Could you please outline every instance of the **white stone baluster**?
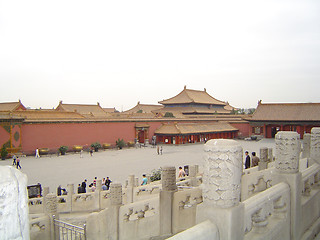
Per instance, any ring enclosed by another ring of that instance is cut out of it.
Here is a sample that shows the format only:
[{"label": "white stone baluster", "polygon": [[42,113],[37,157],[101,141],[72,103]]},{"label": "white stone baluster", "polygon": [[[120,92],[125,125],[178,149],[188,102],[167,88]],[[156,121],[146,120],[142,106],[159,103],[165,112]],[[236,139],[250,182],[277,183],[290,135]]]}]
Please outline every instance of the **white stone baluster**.
[{"label": "white stone baluster", "polygon": [[244,235],[243,228],[243,221],[238,221],[239,218],[243,217],[244,211],[244,207],[243,203],[240,203],[240,189],[242,170],[242,157],[243,153],[241,145],[234,140],[216,139],[207,142],[204,147],[204,156],[205,162],[202,188],[203,190],[203,204],[198,205],[197,210],[197,223],[208,219],[217,224],[220,234],[220,239],[242,239]]},{"label": "white stone baluster", "polygon": [[302,190],[301,187],[302,176],[299,170],[299,161],[301,145],[300,144],[300,135],[296,132],[285,131],[281,131],[276,134],[275,139],[276,146],[275,167],[279,175],[280,181],[284,181],[290,186],[291,192],[290,208],[291,222],[291,231],[290,236],[292,240],[300,239],[301,235],[301,227],[302,229],[301,220],[302,213],[301,204],[301,194]]}]

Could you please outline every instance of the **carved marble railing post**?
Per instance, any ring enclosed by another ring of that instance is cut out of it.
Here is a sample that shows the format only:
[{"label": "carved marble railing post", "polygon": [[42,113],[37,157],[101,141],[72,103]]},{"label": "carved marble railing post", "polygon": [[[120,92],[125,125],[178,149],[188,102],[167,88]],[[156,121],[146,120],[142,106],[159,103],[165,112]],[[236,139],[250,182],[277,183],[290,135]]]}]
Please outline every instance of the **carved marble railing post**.
[{"label": "carved marble railing post", "polygon": [[67,211],[68,211],[72,212],[73,208],[72,210],[73,200],[74,188],[74,184],[67,184],[67,195],[66,199]]},{"label": "carved marble railing post", "polygon": [[301,235],[301,218],[302,214],[301,203],[301,186],[302,176],[299,170],[299,159],[301,146],[300,141],[300,135],[296,132],[285,131],[281,131],[276,134],[275,139],[276,146],[275,157],[275,167],[278,173],[279,180],[286,182],[290,186],[291,224],[291,240],[300,239]]},{"label": "carved marble railing post", "polygon": [[102,187],[102,181],[101,179],[97,179],[96,183],[95,198],[95,209],[99,210],[101,209],[101,205],[100,198]]},{"label": "carved marble railing post", "polygon": [[50,220],[50,227],[51,239],[56,239],[55,236],[55,230],[54,223],[54,219],[59,219],[58,210],[58,200],[56,194],[50,193],[44,197],[44,199],[45,213],[47,214]]},{"label": "carved marble railing post", "polygon": [[199,165],[194,165],[196,170],[196,175],[200,174],[199,173]]},{"label": "carved marble railing post", "polygon": [[49,192],[49,187],[43,187],[42,196],[45,197]]},{"label": "carved marble railing post", "polygon": [[311,134],[307,133],[304,133],[303,138],[303,147],[302,151],[301,158],[310,158],[310,152],[311,138]]},{"label": "carved marble railing post", "polygon": [[0,166],[0,239],[29,239],[30,234],[29,230],[30,228],[29,224],[28,207],[27,178],[27,176],[20,171],[12,167],[6,166]]},{"label": "carved marble railing post", "polygon": [[244,218],[244,205],[240,201],[240,194],[242,170],[242,159],[243,151],[241,145],[234,140],[220,139],[207,141],[204,147],[204,158],[205,162],[202,188],[203,190],[203,204],[198,205],[197,210],[197,224],[208,219],[215,223],[219,229],[220,239],[243,239],[244,235],[243,226],[243,221],[238,220]]},{"label": "carved marble railing post", "polygon": [[273,148],[268,148],[268,161],[270,162],[274,161],[273,152]]},{"label": "carved marble railing post", "polygon": [[122,185],[119,183],[111,183],[110,186],[110,196],[111,206],[109,207],[107,217],[108,215],[108,229],[106,239],[116,240],[119,239],[119,210],[122,204]]},{"label": "carved marble railing post", "polygon": [[162,189],[160,192],[160,234],[163,235],[168,235],[172,234],[172,224],[173,198],[174,194],[177,190],[176,181],[176,168],[172,166],[164,166],[162,169],[161,179],[162,185]]},{"label": "carved marble railing post", "polygon": [[197,172],[196,166],[194,165],[190,165],[189,168],[189,176],[191,183],[190,181],[190,186],[196,187],[197,186],[198,186],[196,177],[197,173],[196,170]]},{"label": "carved marble railing post", "polygon": [[310,155],[310,164],[307,165],[311,166],[313,163],[317,163],[320,164],[320,129],[319,127],[315,127],[311,129],[311,138]]},{"label": "carved marble railing post", "polygon": [[129,175],[128,178],[128,183],[126,191],[127,199],[127,203],[133,203],[134,199],[134,189],[136,185],[135,179],[135,175]]},{"label": "carved marble railing post", "polygon": [[260,161],[258,167],[259,165],[259,170],[262,170],[267,169],[268,161],[268,148],[264,147],[262,148],[260,148]]},{"label": "carved marble railing post", "polygon": [[122,185],[119,183],[112,183],[110,186],[110,195],[111,205],[117,206],[122,204]]}]

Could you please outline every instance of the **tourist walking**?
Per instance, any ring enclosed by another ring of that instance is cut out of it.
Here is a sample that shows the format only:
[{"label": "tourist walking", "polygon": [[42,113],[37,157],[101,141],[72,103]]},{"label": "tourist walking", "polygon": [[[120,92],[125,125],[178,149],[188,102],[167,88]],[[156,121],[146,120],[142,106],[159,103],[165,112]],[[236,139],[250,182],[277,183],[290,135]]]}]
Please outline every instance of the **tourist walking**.
[{"label": "tourist walking", "polygon": [[162,156],[163,149],[161,145],[160,149],[160,153]]},{"label": "tourist walking", "polygon": [[61,196],[62,194],[62,189],[60,184],[57,189],[57,196]]},{"label": "tourist walking", "polygon": [[248,151],[245,152],[246,157],[245,162],[245,169],[251,168],[250,167],[250,157]]},{"label": "tourist walking", "polygon": [[16,159],[17,159],[16,155],[13,155],[13,161],[12,165],[16,165]]},{"label": "tourist walking", "polygon": [[78,194],[83,193],[85,193],[83,191],[83,187],[79,184],[78,185]]},{"label": "tourist walking", "polygon": [[91,148],[89,152],[90,152],[90,155],[92,158],[93,154],[93,148]]},{"label": "tourist walking", "polygon": [[80,158],[83,158],[83,149],[81,149],[80,152]]},{"label": "tourist walking", "polygon": [[89,186],[89,189],[92,191],[90,192],[95,192],[96,188],[93,184],[92,182]]},{"label": "tourist walking", "polygon": [[86,185],[87,179],[86,179],[82,182],[81,186],[82,188],[82,192],[85,193],[86,193]]},{"label": "tourist walking", "polygon": [[147,174],[143,174],[143,177],[141,185],[147,185],[148,178],[147,180],[146,175]]},{"label": "tourist walking", "polygon": [[181,166],[179,167],[178,178],[185,177],[186,175],[185,171],[183,170]]},{"label": "tourist walking", "polygon": [[107,188],[107,190],[109,190],[111,182],[112,182],[109,178],[108,176],[105,181],[105,184]]},{"label": "tourist walking", "polygon": [[39,151],[38,147],[37,149],[36,147],[35,156],[36,158],[40,158]]},{"label": "tourist walking", "polygon": [[95,177],[93,181],[93,184],[96,188],[97,177]]},{"label": "tourist walking", "polygon": [[18,156],[16,160],[17,165],[16,166],[18,170],[20,168],[21,170],[20,160]]},{"label": "tourist walking", "polygon": [[252,167],[258,166],[260,160],[259,157],[256,156],[256,152],[252,152]]},{"label": "tourist walking", "polygon": [[160,153],[160,149],[158,145],[157,147],[157,153],[159,156]]}]

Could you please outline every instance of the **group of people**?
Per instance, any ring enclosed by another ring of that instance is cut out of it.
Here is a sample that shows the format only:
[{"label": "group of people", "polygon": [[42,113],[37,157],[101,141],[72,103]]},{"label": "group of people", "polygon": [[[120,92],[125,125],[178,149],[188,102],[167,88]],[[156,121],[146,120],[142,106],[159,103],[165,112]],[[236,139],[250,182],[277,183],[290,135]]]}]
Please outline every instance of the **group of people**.
[{"label": "group of people", "polygon": [[260,161],[259,157],[256,156],[256,152],[252,152],[252,161],[251,159],[248,151],[246,151],[245,154],[246,157],[245,162],[245,169],[247,169],[251,167],[254,167],[259,165],[259,161]]},{"label": "group of people", "polygon": [[160,155],[161,154],[162,155],[163,150],[162,146],[158,147],[160,146],[157,146],[157,154]]},{"label": "group of people", "polygon": [[12,162],[13,167],[15,164],[17,169],[21,169],[20,160],[19,156],[13,155],[13,164]]},{"label": "group of people", "polygon": [[66,189],[61,187],[61,185],[59,185],[57,189],[57,196],[66,195],[67,195],[67,193]]},{"label": "group of people", "polygon": [[[101,189],[104,190],[108,190],[110,189],[110,185],[112,181],[111,181],[109,177],[105,177],[107,178],[103,178],[102,183]],[[78,193],[86,193],[87,191],[87,179],[86,179],[80,184],[78,184]],[[96,190],[96,186],[97,178],[96,176],[93,181],[93,182],[88,185],[88,192],[94,192]]]}]

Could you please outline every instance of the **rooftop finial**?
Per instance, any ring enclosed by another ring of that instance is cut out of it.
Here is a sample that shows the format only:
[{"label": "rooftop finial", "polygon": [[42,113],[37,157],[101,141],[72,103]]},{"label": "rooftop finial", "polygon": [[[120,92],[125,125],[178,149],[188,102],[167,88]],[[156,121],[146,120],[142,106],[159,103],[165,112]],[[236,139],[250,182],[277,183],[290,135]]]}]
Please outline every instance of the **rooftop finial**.
[{"label": "rooftop finial", "polygon": [[97,105],[100,106],[100,104],[101,103],[97,102]]},{"label": "rooftop finial", "polygon": [[184,85],[184,89],[186,89],[186,85]]},{"label": "rooftop finial", "polygon": [[204,88],[204,92],[206,92],[206,88]]},{"label": "rooftop finial", "polygon": [[259,100],[258,103],[259,106],[262,102],[262,100]]}]

